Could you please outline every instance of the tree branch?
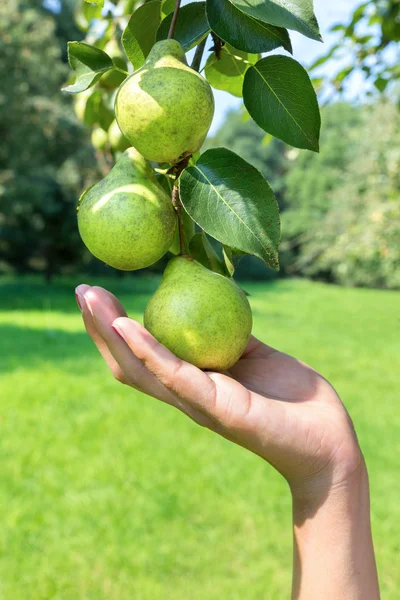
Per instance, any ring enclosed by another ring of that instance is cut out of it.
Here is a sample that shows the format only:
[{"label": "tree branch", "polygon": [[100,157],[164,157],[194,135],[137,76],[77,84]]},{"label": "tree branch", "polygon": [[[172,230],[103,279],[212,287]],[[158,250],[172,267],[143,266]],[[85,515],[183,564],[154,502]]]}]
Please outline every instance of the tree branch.
[{"label": "tree branch", "polygon": [[177,0],[170,27],[168,35],[168,39],[173,39],[174,37],[175,29],[178,17],[179,10],[181,2],[181,0]]}]

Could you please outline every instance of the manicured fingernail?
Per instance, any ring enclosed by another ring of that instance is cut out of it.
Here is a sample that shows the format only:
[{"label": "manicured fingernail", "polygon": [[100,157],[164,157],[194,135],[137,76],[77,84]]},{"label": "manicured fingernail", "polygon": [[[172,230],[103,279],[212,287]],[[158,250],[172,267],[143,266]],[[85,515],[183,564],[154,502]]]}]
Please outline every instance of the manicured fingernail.
[{"label": "manicured fingernail", "polygon": [[89,301],[88,300],[86,296],[83,296],[83,299],[84,305],[92,316],[94,319],[94,316],[92,308]]},{"label": "manicured fingernail", "polygon": [[128,342],[127,341],[124,334],[121,329],[117,326],[113,324],[112,323],[112,327],[115,332],[122,338],[124,342]]},{"label": "manicured fingernail", "polygon": [[82,305],[80,296],[76,293],[75,292],[76,301],[81,312],[82,312],[83,308],[82,310]]}]

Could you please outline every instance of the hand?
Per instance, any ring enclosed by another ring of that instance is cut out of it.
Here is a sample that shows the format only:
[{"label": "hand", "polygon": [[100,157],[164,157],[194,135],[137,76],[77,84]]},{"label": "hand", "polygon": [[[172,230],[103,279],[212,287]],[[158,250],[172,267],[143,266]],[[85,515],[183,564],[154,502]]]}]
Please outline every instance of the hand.
[{"label": "hand", "polygon": [[138,323],[127,318],[124,309],[115,297],[101,288],[82,285],[77,288],[77,299],[82,311],[86,328],[117,380],[129,385],[176,407],[195,421],[259,455],[276,468],[288,480],[293,498],[294,564],[292,598],[296,600],[324,599],[329,600],[379,600],[379,590],[370,525],[369,493],[367,472],[350,418],[334,390],[324,378],[308,366],[252,338],[238,363],[226,373],[204,372],[178,358],[160,344]]},{"label": "hand", "polygon": [[239,362],[226,373],[204,372],[178,358],[160,344],[138,323],[129,319],[120,303],[112,294],[101,288],[81,285],[76,291],[86,328],[117,380],[176,407],[195,421],[259,455],[276,468],[287,480],[294,496],[300,501],[312,499],[313,509],[322,502],[332,489],[342,486],[363,468],[363,460],[349,416],[331,385],[319,374],[303,363],[252,338]]}]

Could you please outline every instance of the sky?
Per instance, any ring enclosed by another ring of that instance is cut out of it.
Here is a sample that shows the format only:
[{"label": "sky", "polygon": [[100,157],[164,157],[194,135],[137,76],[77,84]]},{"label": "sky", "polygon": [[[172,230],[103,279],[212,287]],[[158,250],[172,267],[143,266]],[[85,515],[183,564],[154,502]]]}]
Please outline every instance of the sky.
[{"label": "sky", "polygon": [[[293,31],[290,32],[294,51],[293,56],[297,60],[306,68],[318,57],[325,53],[335,39],[334,34],[329,34],[328,32],[331,26],[339,22],[347,22],[355,7],[359,5],[362,0],[337,0],[328,3],[327,0],[314,0],[314,8],[320,25],[320,29],[324,40],[324,44],[309,39]],[[215,115],[210,134],[213,135],[221,125],[227,112],[231,109],[238,108],[241,104],[241,99],[233,97],[229,93],[214,90],[216,105]],[[354,89],[356,93],[360,81],[355,77],[352,82]],[[279,52],[284,53],[281,49]]]}]

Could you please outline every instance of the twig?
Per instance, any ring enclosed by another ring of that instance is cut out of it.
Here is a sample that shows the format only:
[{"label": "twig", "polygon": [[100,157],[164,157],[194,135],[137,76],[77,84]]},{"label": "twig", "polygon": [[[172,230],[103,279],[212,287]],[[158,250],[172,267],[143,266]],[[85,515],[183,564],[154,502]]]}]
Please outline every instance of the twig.
[{"label": "twig", "polygon": [[207,40],[208,35],[197,47],[195,53],[191,66],[192,69],[198,72],[199,72],[203,55],[204,53],[205,47]]},{"label": "twig", "polygon": [[177,0],[170,27],[168,35],[168,39],[173,39],[174,37],[175,29],[178,17],[179,10],[181,2],[181,0]]},{"label": "twig", "polygon": [[173,188],[172,195],[172,203],[177,213],[178,219],[179,228],[180,250],[180,255],[185,256],[187,255],[186,251],[185,242],[184,227],[182,215],[182,205],[180,200],[179,189],[179,184],[175,183]]}]

